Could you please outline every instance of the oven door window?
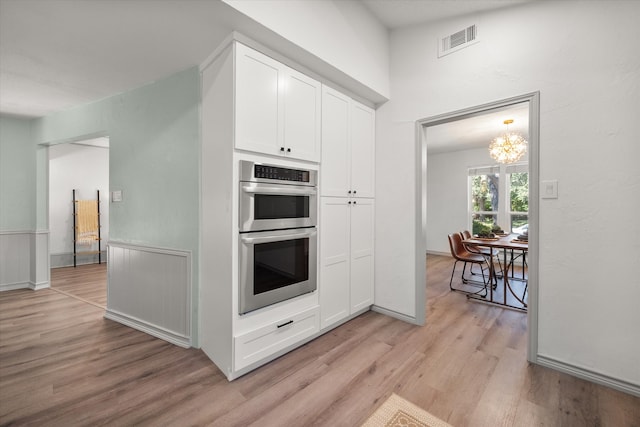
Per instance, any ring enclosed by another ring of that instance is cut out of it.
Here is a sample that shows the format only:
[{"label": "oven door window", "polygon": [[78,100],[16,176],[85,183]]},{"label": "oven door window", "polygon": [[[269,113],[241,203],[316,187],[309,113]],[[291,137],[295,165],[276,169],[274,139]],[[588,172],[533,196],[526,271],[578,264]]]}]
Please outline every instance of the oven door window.
[{"label": "oven door window", "polygon": [[309,218],[309,196],[287,195],[278,195],[256,194],[254,201],[254,220],[284,219],[295,218]]},{"label": "oven door window", "polygon": [[296,239],[258,244],[254,245],[254,295],[259,294],[308,280],[309,278],[309,238]]}]

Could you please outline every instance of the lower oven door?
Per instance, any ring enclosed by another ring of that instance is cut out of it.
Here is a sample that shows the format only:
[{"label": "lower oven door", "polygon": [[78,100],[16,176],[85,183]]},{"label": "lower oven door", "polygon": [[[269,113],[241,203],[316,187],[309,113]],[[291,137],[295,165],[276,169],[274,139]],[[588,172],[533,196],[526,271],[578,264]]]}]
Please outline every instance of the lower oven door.
[{"label": "lower oven door", "polygon": [[315,291],[317,287],[317,233],[315,227],[310,228],[281,230],[240,234],[239,308],[239,313],[242,314],[304,294]]}]

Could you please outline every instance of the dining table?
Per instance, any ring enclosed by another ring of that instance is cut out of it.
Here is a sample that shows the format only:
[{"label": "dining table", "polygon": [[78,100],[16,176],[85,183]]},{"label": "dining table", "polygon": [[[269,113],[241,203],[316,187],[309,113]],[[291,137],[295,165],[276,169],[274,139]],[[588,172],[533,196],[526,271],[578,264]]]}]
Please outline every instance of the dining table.
[{"label": "dining table", "polygon": [[[491,237],[482,237],[474,236],[461,242],[466,246],[480,249],[488,247],[489,251],[481,251],[486,258],[489,269],[489,281],[487,296],[472,294],[467,295],[468,299],[473,299],[522,311],[527,311],[526,294],[527,289],[526,262],[526,257],[528,250],[528,241],[517,234],[508,234]],[[503,259],[501,275],[496,269],[494,249],[502,251]],[[522,278],[515,277],[514,262],[520,257],[522,261]],[[514,291],[511,282],[516,280],[524,283],[524,289],[521,296]],[[494,292],[494,281],[497,289],[498,278],[502,284],[502,294],[501,299],[498,292]],[[511,268],[511,275],[508,273]],[[510,294],[513,298],[508,297]]]}]

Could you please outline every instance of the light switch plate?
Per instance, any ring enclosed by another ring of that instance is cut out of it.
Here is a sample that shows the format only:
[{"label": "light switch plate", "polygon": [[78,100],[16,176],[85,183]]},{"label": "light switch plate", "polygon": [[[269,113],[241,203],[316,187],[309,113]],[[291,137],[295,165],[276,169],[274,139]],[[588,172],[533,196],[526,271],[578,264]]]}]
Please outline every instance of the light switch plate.
[{"label": "light switch plate", "polygon": [[558,180],[546,180],[541,182],[540,193],[541,191],[541,198],[546,199],[558,199]]},{"label": "light switch plate", "polygon": [[115,190],[117,191],[112,191],[111,196],[112,194],[111,201],[114,202],[122,202],[122,191],[120,190]]}]

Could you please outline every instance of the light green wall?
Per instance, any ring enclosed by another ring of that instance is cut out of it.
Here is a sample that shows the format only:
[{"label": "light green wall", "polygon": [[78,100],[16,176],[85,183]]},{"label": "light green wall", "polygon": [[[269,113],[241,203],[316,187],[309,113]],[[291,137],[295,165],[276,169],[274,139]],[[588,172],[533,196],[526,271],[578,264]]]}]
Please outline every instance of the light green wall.
[{"label": "light green wall", "polygon": [[36,143],[56,143],[98,134],[108,135],[110,139],[110,189],[123,191],[123,203],[112,203],[110,213],[110,238],[120,241],[179,249],[197,249],[198,233],[198,204],[199,188],[198,167],[199,145],[199,73],[195,67],[155,83],[90,104],[43,118],[36,122]]},{"label": "light green wall", "polygon": [[32,120],[23,119],[5,116],[0,116],[0,231],[26,231],[35,230],[36,224],[35,204],[36,200],[35,192],[36,164],[36,151],[32,143]]},{"label": "light green wall", "polygon": [[[194,289],[198,289],[199,203],[199,105],[200,93],[199,70],[195,67],[154,83],[86,105],[39,119],[34,123],[35,144],[53,144],[96,135],[108,135],[110,140],[110,157],[109,180],[110,190],[122,190],[123,202],[110,204],[110,239],[128,243],[191,251],[193,264],[192,277]],[[192,338],[197,340],[197,292],[192,292]],[[38,216],[46,212],[46,192],[38,192]],[[38,179],[47,175],[46,166],[38,163]]]}]

